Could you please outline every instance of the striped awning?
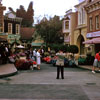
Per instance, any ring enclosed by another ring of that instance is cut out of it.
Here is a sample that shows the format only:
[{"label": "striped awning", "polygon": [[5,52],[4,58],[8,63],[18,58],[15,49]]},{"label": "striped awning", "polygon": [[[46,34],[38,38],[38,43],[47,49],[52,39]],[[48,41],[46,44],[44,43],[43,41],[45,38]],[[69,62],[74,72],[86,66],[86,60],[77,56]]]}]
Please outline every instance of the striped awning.
[{"label": "striped awning", "polygon": [[89,40],[83,42],[83,44],[100,44],[100,37],[96,38],[93,38]]},{"label": "striped awning", "polygon": [[45,44],[43,43],[33,43],[30,45],[35,46],[43,46]]}]

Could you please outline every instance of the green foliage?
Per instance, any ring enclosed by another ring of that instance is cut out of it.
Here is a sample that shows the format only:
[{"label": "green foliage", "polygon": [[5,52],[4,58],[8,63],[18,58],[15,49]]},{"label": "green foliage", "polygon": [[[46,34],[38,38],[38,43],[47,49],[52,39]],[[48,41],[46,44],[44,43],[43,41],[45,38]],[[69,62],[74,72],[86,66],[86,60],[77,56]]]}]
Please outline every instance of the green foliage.
[{"label": "green foliage", "polygon": [[69,52],[74,54],[79,52],[79,50],[77,46],[75,45],[69,45],[68,50]]},{"label": "green foliage", "polygon": [[40,23],[37,24],[35,28],[36,28],[37,33],[42,37],[47,44],[56,43],[63,43],[63,39],[60,39],[60,37],[63,37],[62,30],[62,22],[59,17],[60,16],[54,16],[54,17],[49,19],[48,21],[45,16],[44,18],[43,18]]},{"label": "green foliage", "polygon": [[57,53],[60,49],[61,50],[65,52],[68,52],[68,45],[58,44],[49,44],[49,48],[50,46],[51,50],[55,50]]},{"label": "green foliage", "polygon": [[81,65],[93,65],[94,60],[94,56],[89,55],[88,54],[86,58],[84,58],[80,57],[78,60],[78,64]]},{"label": "green foliage", "polygon": [[95,56],[87,55],[86,59],[85,64],[89,65],[93,65],[94,57]]},{"label": "green foliage", "polygon": [[33,26],[34,18],[33,20],[34,13],[33,6],[33,2],[30,2],[29,6],[28,7],[27,12],[24,8],[24,6],[20,5],[20,7],[21,8],[17,9],[16,14],[17,17],[21,17],[22,18],[22,22],[21,25],[25,27],[32,27]]},{"label": "green foliage", "polygon": [[47,52],[44,52],[44,55],[45,57],[51,55]]},{"label": "green foliage", "polygon": [[85,65],[86,59],[87,58],[81,58],[81,56],[78,60],[78,64],[81,65]]}]

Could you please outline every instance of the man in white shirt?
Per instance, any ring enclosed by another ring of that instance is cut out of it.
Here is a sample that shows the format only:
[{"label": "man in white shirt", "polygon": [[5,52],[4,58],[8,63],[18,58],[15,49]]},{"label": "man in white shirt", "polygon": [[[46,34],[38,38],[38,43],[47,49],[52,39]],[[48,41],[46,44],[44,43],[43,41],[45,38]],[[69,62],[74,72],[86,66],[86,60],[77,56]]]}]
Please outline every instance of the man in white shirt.
[{"label": "man in white shirt", "polygon": [[35,62],[36,60],[36,55],[37,53],[35,48],[33,51],[33,55]]}]

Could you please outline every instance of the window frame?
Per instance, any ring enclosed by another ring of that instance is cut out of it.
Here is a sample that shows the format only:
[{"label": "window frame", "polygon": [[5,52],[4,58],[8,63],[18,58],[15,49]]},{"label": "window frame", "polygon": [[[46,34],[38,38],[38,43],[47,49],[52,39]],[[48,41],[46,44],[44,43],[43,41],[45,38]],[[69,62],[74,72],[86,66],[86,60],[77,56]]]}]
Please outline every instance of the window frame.
[{"label": "window frame", "polygon": [[[65,29],[67,29],[68,31],[69,27],[69,20],[66,20],[65,23]],[[66,25],[67,23],[67,27]]]},{"label": "window frame", "polygon": [[89,19],[89,30],[92,31],[93,31],[93,18],[91,16]]},{"label": "window frame", "polygon": [[8,33],[12,34],[12,23],[8,23]]},{"label": "window frame", "polygon": [[20,25],[18,24],[16,24],[16,34],[19,34],[20,30]]},{"label": "window frame", "polygon": [[[96,15],[95,18],[95,29],[98,30],[99,28],[99,15]],[[98,19],[97,20],[97,18],[98,18]]]}]

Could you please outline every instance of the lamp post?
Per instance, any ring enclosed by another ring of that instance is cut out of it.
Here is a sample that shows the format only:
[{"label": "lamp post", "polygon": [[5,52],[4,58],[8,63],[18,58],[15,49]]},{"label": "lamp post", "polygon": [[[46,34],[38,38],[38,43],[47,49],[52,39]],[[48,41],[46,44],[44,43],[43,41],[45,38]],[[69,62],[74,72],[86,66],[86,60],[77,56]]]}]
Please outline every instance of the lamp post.
[{"label": "lamp post", "polygon": [[16,49],[16,39],[17,35],[14,35],[14,40],[15,38],[14,42],[15,46]]},{"label": "lamp post", "polygon": [[60,43],[63,43],[64,41],[64,40],[63,36],[60,36]]}]

